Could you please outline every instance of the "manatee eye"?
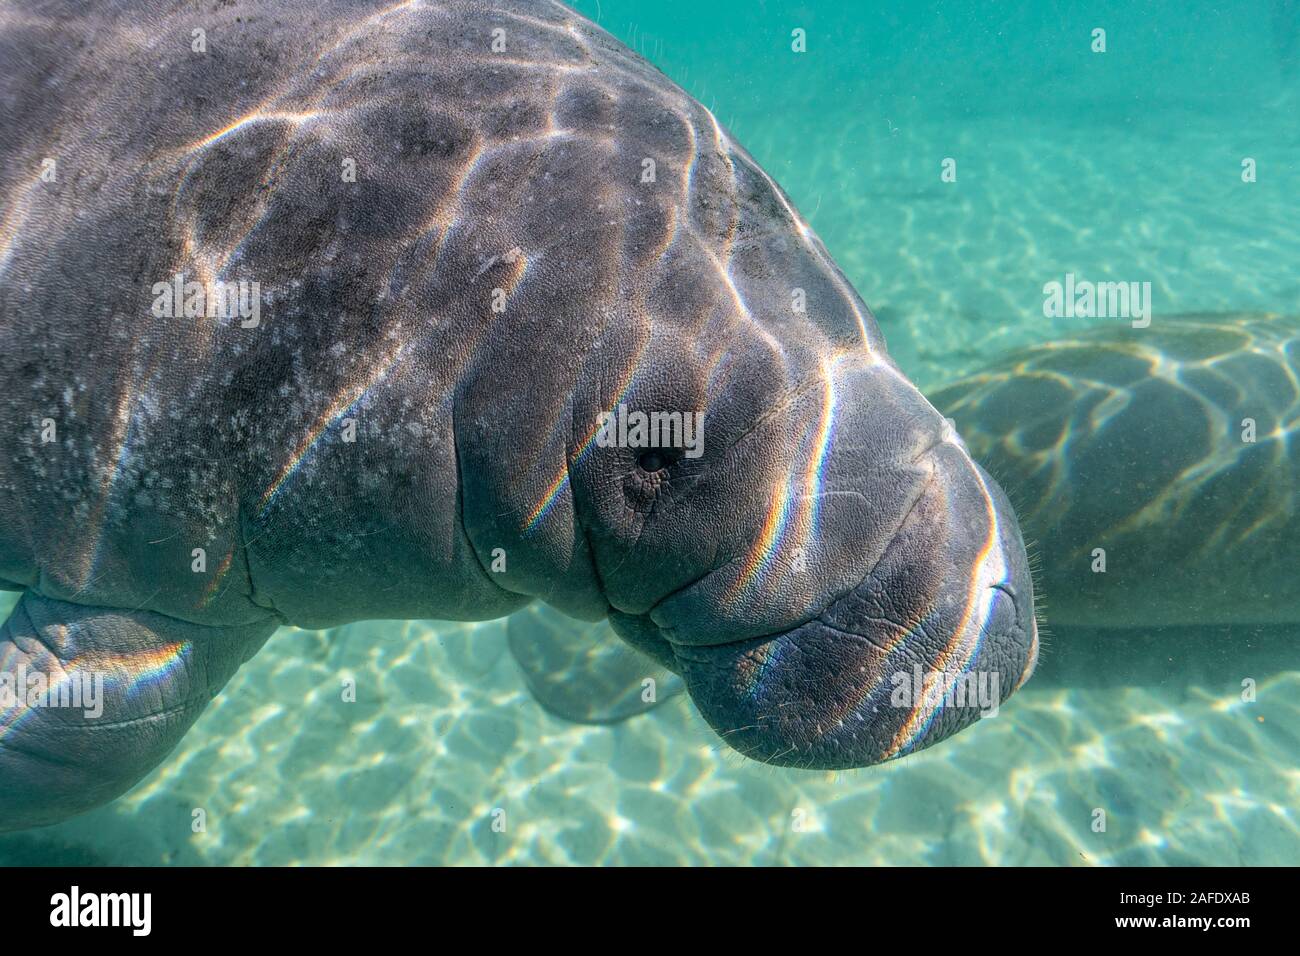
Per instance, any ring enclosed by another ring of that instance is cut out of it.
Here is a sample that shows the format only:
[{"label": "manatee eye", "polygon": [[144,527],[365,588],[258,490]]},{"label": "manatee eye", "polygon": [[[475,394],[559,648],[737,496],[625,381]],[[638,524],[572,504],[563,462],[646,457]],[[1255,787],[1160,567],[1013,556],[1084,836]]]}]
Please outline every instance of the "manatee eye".
[{"label": "manatee eye", "polygon": [[656,449],[651,449],[641,453],[638,458],[638,466],[643,470],[649,472],[654,472],[662,469],[666,463],[662,454]]},{"label": "manatee eye", "polygon": [[681,457],[681,449],[667,448],[648,448],[640,453],[637,460],[638,467],[645,472],[653,473],[667,468]]}]

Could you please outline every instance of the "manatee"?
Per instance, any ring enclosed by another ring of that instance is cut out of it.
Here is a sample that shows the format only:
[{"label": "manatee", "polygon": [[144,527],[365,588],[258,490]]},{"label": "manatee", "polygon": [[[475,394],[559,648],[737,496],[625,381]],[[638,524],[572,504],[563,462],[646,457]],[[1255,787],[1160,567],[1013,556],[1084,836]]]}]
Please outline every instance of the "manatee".
[{"label": "manatee", "polygon": [[1300,485],[1300,317],[1259,313],[1168,316],[1145,328],[1103,327],[1017,352],[930,394],[936,405],[954,420],[973,455],[1007,486],[1040,565],[1036,581],[1053,627],[1078,626],[1112,629],[1245,624],[1275,625],[1300,623],[1300,512],[1296,492]]},{"label": "manatee", "polygon": [[[920,750],[973,723],[1031,675],[1038,650],[1032,586],[1017,522],[1004,494],[890,357],[873,316],[784,193],[702,105],[592,23],[554,2],[474,2],[92,3],[11,2],[0,13],[0,190],[5,198],[0,237],[0,580],[23,595],[0,632],[0,672],[10,684],[38,673],[67,691],[103,677],[101,713],[12,699],[0,713],[0,829],[51,823],[115,798],[166,756],[210,700],[282,623],[322,629],[361,619],[495,619],[534,604],[585,624],[600,622],[677,681],[723,741],[753,759],[805,768],[858,768]],[[587,717],[618,717],[629,706],[623,686],[595,703]],[[992,702],[949,693],[975,674],[990,680]],[[553,644],[525,661],[545,669]],[[920,678],[901,698],[899,678]]]}]

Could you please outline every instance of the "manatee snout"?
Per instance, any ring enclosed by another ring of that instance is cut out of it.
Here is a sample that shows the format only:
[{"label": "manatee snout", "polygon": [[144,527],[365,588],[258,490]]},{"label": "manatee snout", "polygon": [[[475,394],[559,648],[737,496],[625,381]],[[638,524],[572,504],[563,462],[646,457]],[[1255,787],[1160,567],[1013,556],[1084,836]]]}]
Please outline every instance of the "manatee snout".
[{"label": "manatee snout", "polygon": [[[727,744],[749,757],[773,764],[822,769],[859,768],[915,752],[991,714],[1032,674],[1038,651],[1031,576],[1017,521],[1003,491],[971,458],[955,432],[901,378],[856,400],[842,402],[832,450],[826,455],[821,485],[830,493],[819,522],[822,567],[827,577],[840,577],[865,556],[865,570],[793,625],[739,639],[717,639],[728,627],[708,621],[710,603],[697,600],[698,627],[692,628],[658,610],[650,618],[677,625],[655,629],[614,619],[618,630],[643,649],[658,637],[702,715]],[[896,456],[882,461],[879,436],[887,431]]]},{"label": "manatee snout", "polygon": [[879,763],[926,747],[991,714],[1032,674],[1037,652],[1032,587],[1024,549],[1013,515],[1000,488],[988,476],[962,462],[951,446],[935,451],[935,473],[878,564],[856,588],[834,602],[816,618],[783,633],[723,645],[682,647],[676,650],[680,671],[701,713],[730,746],[755,759],[774,764],[827,769],[846,769]]}]

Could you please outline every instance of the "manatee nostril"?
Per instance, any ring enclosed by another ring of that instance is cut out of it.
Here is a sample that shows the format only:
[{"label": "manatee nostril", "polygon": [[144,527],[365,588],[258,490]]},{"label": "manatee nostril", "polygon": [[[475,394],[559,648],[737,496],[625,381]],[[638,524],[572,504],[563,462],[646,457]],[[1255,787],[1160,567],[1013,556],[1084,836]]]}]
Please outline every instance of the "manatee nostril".
[{"label": "manatee nostril", "polygon": [[1007,595],[1018,607],[1018,598],[1012,585],[1004,582],[997,582],[990,585],[990,589],[1001,591]]},{"label": "manatee nostril", "polygon": [[1025,663],[1015,683],[1013,690],[1018,690],[1032,675],[1036,667],[1039,653],[1039,639],[1037,621],[1031,607],[1026,614],[1022,609],[1020,598],[1012,585],[1004,582],[998,582],[990,585],[990,589],[1006,594],[1013,604],[1016,622],[1028,637]]},{"label": "manatee nostril", "polygon": [[1014,609],[1017,622],[1021,622],[1025,616],[1022,609],[1021,602],[1021,596],[1016,590],[1012,584],[1005,582],[996,582],[989,586],[991,590],[995,590],[1005,594],[1012,603]]}]

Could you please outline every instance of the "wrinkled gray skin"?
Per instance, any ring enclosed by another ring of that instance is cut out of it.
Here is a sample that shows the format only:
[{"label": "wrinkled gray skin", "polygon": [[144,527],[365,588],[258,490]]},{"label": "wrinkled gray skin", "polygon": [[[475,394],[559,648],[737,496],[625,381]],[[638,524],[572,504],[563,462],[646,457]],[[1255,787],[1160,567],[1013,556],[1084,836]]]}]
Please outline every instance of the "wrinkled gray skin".
[{"label": "wrinkled gray skin", "polygon": [[[49,823],[114,798],[162,759],[233,672],[284,622],[317,629],[363,618],[493,619],[540,599],[573,618],[611,621],[622,638],[681,675],[698,709],[731,746],[762,761],[816,768],[860,767],[929,745],[977,719],[976,707],[890,706],[890,675],[913,667],[996,674],[1003,699],[1032,671],[1037,643],[1024,550],[1006,499],[889,357],[871,314],[778,189],[703,107],[597,27],[555,3],[235,3],[218,7],[100,2],[8,3],[0,13],[0,580],[26,593],[0,635],[0,669],[109,673],[105,715],[22,706],[0,711],[0,830]],[[589,441],[597,414],[622,402],[630,409],[704,412],[704,455],[661,462]],[[259,281],[262,321],[252,329],[229,317],[155,318],[153,286],[180,272],[189,280]],[[56,159],[56,181],[41,181],[42,159]],[[194,29],[205,30],[206,52],[191,51]]]}]

